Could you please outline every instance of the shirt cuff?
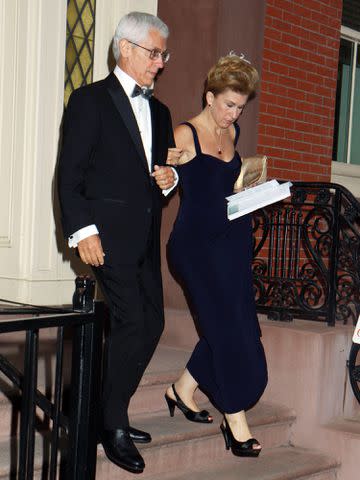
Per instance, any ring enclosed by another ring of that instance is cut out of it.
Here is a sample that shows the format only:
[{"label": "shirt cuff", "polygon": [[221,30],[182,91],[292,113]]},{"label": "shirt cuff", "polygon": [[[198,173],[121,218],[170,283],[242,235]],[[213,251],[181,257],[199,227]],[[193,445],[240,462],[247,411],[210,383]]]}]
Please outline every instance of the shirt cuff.
[{"label": "shirt cuff", "polygon": [[162,190],[163,195],[166,196],[175,188],[176,188],[179,180],[179,177],[177,172],[175,168],[171,167],[172,171],[173,170],[175,177],[175,181],[173,186],[167,189]]},{"label": "shirt cuff", "polygon": [[84,239],[92,235],[97,234],[99,233],[97,228],[95,224],[94,224],[87,226],[80,229],[71,235],[68,239],[68,245],[71,249],[77,247],[79,242]]}]

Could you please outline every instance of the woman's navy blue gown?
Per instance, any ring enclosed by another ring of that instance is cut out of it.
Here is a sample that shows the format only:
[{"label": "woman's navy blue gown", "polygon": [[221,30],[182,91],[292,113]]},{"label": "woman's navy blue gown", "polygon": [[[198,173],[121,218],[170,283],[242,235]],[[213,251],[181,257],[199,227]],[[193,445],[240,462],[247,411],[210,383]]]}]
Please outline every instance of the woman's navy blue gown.
[{"label": "woman's navy blue gown", "polygon": [[[247,215],[231,221],[227,219],[226,202],[225,197],[233,194],[233,187],[241,169],[241,161],[237,151],[231,161],[225,162],[211,155],[202,153],[196,131],[192,124],[186,123],[193,131],[196,155],[192,160],[178,167],[179,181],[182,191],[180,209],[168,245],[169,263],[180,278],[189,296],[197,318],[200,331],[200,338],[187,365],[189,372],[222,412],[233,413],[250,408],[259,400],[267,383],[266,359],[260,338],[261,334],[256,313],[251,263],[252,259],[252,235],[251,216]],[[236,123],[236,144],[240,129]]]}]

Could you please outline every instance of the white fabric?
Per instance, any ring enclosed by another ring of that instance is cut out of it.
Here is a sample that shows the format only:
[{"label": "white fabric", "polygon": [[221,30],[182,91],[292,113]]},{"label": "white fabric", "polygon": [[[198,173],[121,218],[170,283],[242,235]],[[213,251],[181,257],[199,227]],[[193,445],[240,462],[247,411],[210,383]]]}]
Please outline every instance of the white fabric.
[{"label": "white fabric", "polygon": [[97,228],[96,225],[92,224],[92,225],[87,226],[77,231],[69,237],[68,242],[69,247],[71,248],[75,248],[81,240],[95,234],[99,233]]},{"label": "white fabric", "polygon": [[120,69],[117,64],[114,70],[115,77],[117,77],[129,99],[131,105],[138,125],[144,148],[148,165],[149,173],[151,170],[152,148],[152,127],[149,100],[140,95],[135,97],[131,97],[133,91],[136,84],[136,81],[126,73]]}]

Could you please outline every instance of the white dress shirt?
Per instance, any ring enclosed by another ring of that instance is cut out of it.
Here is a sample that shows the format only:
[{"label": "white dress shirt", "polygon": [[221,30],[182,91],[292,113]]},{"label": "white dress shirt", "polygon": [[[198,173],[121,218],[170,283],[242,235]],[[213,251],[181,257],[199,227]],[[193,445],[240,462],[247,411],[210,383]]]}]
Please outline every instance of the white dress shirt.
[{"label": "white dress shirt", "polygon": [[[152,131],[151,114],[149,100],[140,95],[133,97],[131,96],[136,84],[136,81],[116,65],[114,72],[115,75],[119,81],[128,97],[136,119],[139,129],[145,153],[149,169],[149,176],[152,168],[151,162],[152,160]],[[89,236],[99,233],[95,224],[93,224],[82,228],[75,232],[69,237],[68,242],[69,247],[72,248],[77,247],[78,243]],[[175,188],[178,182],[178,176],[174,168],[175,178],[175,183],[171,188],[161,191],[166,196]]]},{"label": "white dress shirt", "polygon": [[152,126],[149,100],[142,95],[138,95],[135,97],[131,96],[136,85],[136,81],[126,73],[120,69],[117,64],[114,70],[115,77],[117,77],[130,101],[139,129],[145,153],[150,173],[151,172],[152,144]]}]

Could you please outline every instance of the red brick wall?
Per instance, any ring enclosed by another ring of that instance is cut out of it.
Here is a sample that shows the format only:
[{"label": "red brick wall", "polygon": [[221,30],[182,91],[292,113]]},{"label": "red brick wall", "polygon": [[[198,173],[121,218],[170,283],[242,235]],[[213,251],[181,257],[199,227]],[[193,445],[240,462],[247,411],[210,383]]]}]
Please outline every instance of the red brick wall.
[{"label": "red brick wall", "polygon": [[306,181],[330,181],[338,54],[341,22],[342,0],[267,0],[265,23],[264,50],[260,98],[260,109],[258,147],[259,153],[267,154],[269,158],[269,177]]}]

